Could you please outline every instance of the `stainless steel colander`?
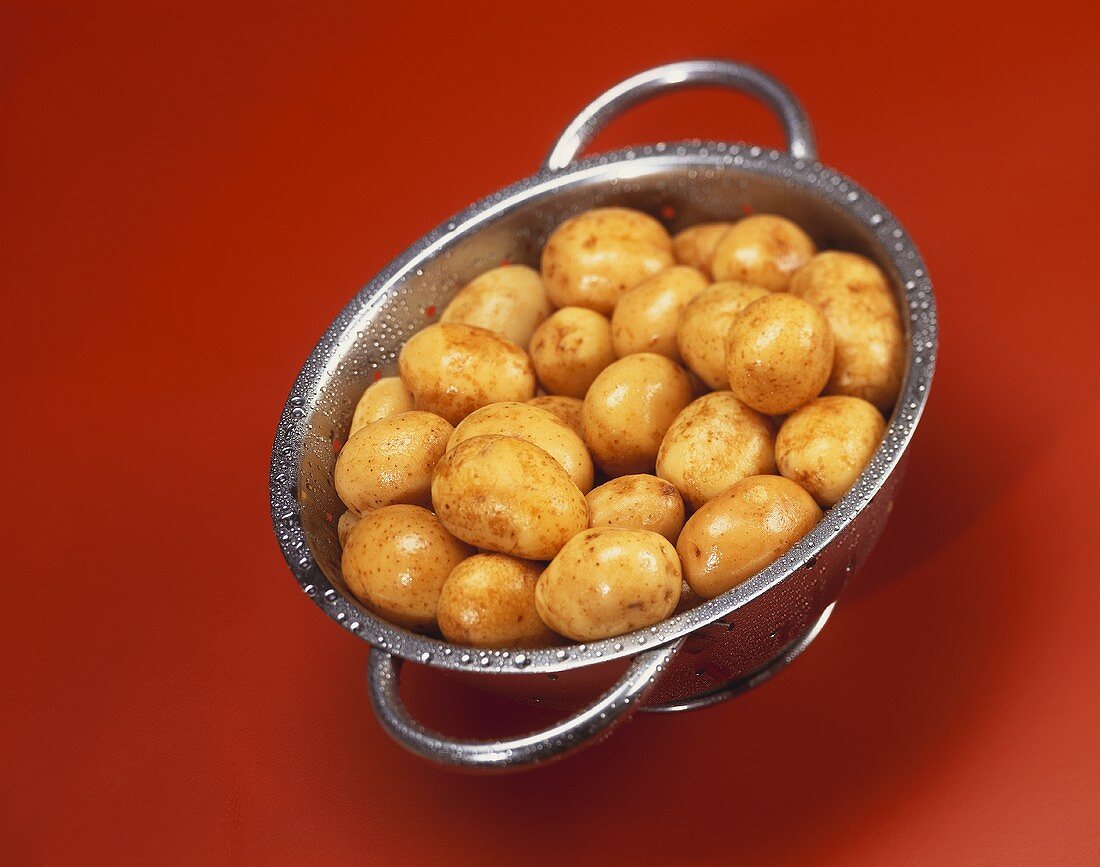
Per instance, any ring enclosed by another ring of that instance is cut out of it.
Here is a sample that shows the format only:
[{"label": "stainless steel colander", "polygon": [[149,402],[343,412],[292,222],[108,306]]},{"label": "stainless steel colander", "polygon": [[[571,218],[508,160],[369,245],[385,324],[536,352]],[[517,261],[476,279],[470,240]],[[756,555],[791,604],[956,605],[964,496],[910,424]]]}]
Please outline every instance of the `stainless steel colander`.
[{"label": "stainless steel colander", "polygon": [[[302,368],[283,410],[273,452],[269,491],[275,531],[287,562],[305,593],[342,627],[370,644],[368,684],[376,713],[387,732],[413,752],[451,766],[488,770],[524,767],[558,758],[600,738],[637,711],[678,711],[714,704],[758,684],[794,659],[820,631],[846,582],[876,543],[895,497],[907,449],[927,399],[938,345],[936,311],[931,282],[911,238],[883,205],[855,182],[818,162],[810,123],[794,96],[781,83],[751,66],[723,60],[687,60],[647,70],[611,88],[585,108],[566,128],[538,172],[482,199],[415,242],[358,293],[326,331]],[[662,219],[673,232],[698,222],[735,219],[750,211],[781,214],[804,226],[820,247],[857,251],[877,262],[891,279],[906,325],[907,367],[901,392],[881,445],[855,486],[804,539],[774,564],[724,595],[644,630],[597,642],[523,651],[484,651],[418,635],[377,618],[345,591],[335,521],[343,509],[331,482],[336,455],[359,396],[377,375],[394,375],[397,355],[406,338],[431,322],[459,287],[502,260],[538,266],[540,250],[554,226],[587,208],[617,204],[639,209]],[[788,142],[788,152],[725,142],[658,143],[577,160],[594,134],[623,109],[655,93],[699,85],[728,87],[757,97],[779,114]],[[400,667],[404,660],[456,673],[487,689],[573,709],[570,716],[548,729],[512,739],[488,741],[460,740],[429,730],[411,718],[397,692]]]}]

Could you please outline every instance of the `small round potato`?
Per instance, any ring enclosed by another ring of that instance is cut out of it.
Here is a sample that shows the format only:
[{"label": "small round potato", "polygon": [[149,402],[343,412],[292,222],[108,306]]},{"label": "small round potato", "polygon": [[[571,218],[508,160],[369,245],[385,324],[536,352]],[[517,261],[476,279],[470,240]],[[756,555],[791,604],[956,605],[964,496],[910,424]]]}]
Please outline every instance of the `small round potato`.
[{"label": "small round potato", "polygon": [[681,313],[691,300],[707,287],[707,280],[698,269],[680,265],[668,268],[627,291],[620,300],[611,318],[612,341],[615,354],[620,357],[639,352],[653,352],[680,361],[676,335]]},{"label": "small round potato", "polygon": [[676,418],[662,441],[656,463],[657,475],[670,482],[691,506],[697,509],[734,483],[749,476],[776,472],[774,427],[771,420],[742,403],[728,390],[708,394],[692,402]]},{"label": "small round potato", "polygon": [[745,283],[726,281],[710,285],[686,306],[681,316],[677,331],[677,342],[680,355],[688,366],[710,389],[726,389],[728,385],[725,341],[729,328],[736,316],[750,304],[768,294],[766,289]]},{"label": "small round potato", "polygon": [[582,398],[597,375],[616,358],[612,343],[610,323],[606,317],[592,310],[579,307],[564,307],[553,314],[535,331],[530,344],[531,358],[540,383],[549,394]]},{"label": "small round potato", "polygon": [[824,314],[834,335],[836,346],[836,355],[831,376],[825,388],[826,393],[860,397],[872,403],[887,415],[896,399],[904,369],[905,345],[902,323],[893,294],[883,273],[869,260],[852,253],[829,251],[818,254],[793,277],[790,292],[816,305]]},{"label": "small round potato", "polygon": [[565,422],[583,439],[583,428],[582,417],[583,401],[579,398],[560,395],[541,395],[526,401],[528,405],[549,411]]},{"label": "small round potato", "polygon": [[415,402],[412,394],[399,377],[385,377],[371,384],[364,392],[356,406],[350,428],[349,436],[368,424],[393,415],[415,409]]},{"label": "small round potato", "polygon": [[692,396],[690,380],[683,368],[663,356],[651,353],[638,353],[621,359],[608,366],[593,382],[584,399],[583,420],[586,441],[593,457],[602,470],[610,476],[652,472],[662,438],[678,413],[690,402]]},{"label": "small round potato", "polygon": [[772,563],[788,550],[820,520],[821,511],[811,496],[794,482],[780,476],[760,475],[741,480],[707,503],[688,520],[677,542],[677,551],[682,561],[684,576],[691,588],[702,597],[713,598],[738,585]]},{"label": "small round potato", "polygon": [[615,478],[592,490],[587,496],[590,515],[590,527],[607,526],[656,532],[674,544],[684,524],[685,510],[681,496],[670,483],[653,475],[636,474]]},{"label": "small round potato", "polygon": [[473,326],[453,323],[440,323],[426,327],[408,340],[399,355],[399,368],[402,379],[415,397],[417,408],[438,414],[454,425],[475,409],[499,401],[524,401],[534,396],[536,386],[534,371],[530,359],[522,348],[497,333]]},{"label": "small round potato", "polygon": [[454,429],[446,449],[452,449],[462,442],[477,436],[492,434],[515,437],[542,448],[561,465],[583,493],[590,490],[593,483],[594,467],[585,443],[570,426],[552,413],[524,403],[502,402],[483,407],[468,416]]},{"label": "small round potato", "polygon": [[550,299],[557,307],[574,306],[587,307],[609,316],[624,292],[673,263],[671,239],[662,225],[647,214],[627,208],[609,207],[589,210],[561,223],[548,238],[542,254],[541,273]]},{"label": "small round potato", "polygon": [[716,280],[739,280],[762,286],[770,291],[782,291],[787,289],[792,275],[815,254],[815,246],[811,238],[794,222],[776,215],[761,214],[747,217],[737,222],[719,241],[713,255],[712,270]]},{"label": "small round potato", "polygon": [[730,389],[742,401],[757,411],[772,415],[789,413],[818,396],[828,380],[834,358],[834,340],[826,318],[813,305],[787,293],[776,293],[760,299],[747,307],[730,326],[726,342],[726,358]]},{"label": "small round potato", "polygon": [[655,624],[672,614],[679,600],[681,589],[681,567],[674,548],[665,538],[654,532],[606,527],[585,530],[570,540],[543,572],[536,586],[536,607],[543,621],[554,630],[576,641],[591,641],[614,636]]},{"label": "small round potato", "polygon": [[434,507],[445,527],[455,536],[481,549],[509,554],[526,559],[545,560],[552,558],[571,537],[588,526],[588,510],[584,495],[557,461],[541,448],[514,437],[495,435],[483,435],[466,440],[447,452],[437,465],[431,488]]},{"label": "small round potato", "polygon": [[337,525],[338,537],[341,547],[346,545],[348,535],[361,518],[352,511],[347,509],[340,517]]},{"label": "small round potato", "polygon": [[697,224],[680,232],[673,237],[673,250],[676,260],[682,264],[696,268],[711,276],[711,265],[717,245],[734,224],[727,222]]},{"label": "small round potato", "polygon": [[819,398],[790,415],[783,424],[776,440],[776,459],[782,475],[796,482],[813,496],[820,506],[827,508],[839,501],[851,487],[870,460],[882,439],[885,429],[885,420],[873,404],[859,398],[846,396],[828,396]]},{"label": "small round potato", "polygon": [[459,563],[443,586],[438,605],[437,618],[441,633],[449,641],[470,646],[488,648],[539,647],[553,643],[556,636],[540,619],[535,606],[535,588],[544,564],[520,559],[497,553],[475,555]]},{"label": "small round potato", "polygon": [[357,431],[343,446],[336,461],[334,480],[337,493],[347,507],[361,517],[371,510],[394,504],[429,505],[433,470],[444,453],[453,428],[446,420],[430,412],[410,411],[376,421]]},{"label": "small round potato", "polygon": [[473,280],[455,295],[440,317],[440,322],[447,323],[452,322],[476,326],[499,333],[521,347],[527,346],[534,331],[551,313],[552,309],[540,276],[536,270],[524,265],[506,265],[489,270]]},{"label": "small round potato", "polygon": [[472,549],[448,533],[436,516],[426,509],[408,505],[395,505],[381,508],[360,520],[349,535],[342,556],[342,571],[345,583],[353,595],[373,611],[395,624],[413,629],[426,630],[435,627],[438,601],[446,580],[460,562],[474,553]]}]

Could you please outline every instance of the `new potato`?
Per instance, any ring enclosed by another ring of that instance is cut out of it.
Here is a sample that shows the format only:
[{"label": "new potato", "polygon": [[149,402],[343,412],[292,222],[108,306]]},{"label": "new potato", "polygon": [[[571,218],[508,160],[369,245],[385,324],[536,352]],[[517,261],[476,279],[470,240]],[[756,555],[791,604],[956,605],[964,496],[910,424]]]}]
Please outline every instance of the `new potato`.
[{"label": "new potato", "polygon": [[534,331],[553,311],[539,272],[525,265],[505,265],[487,271],[470,282],[454,296],[440,317],[440,322],[447,323],[453,322],[475,326],[499,333],[521,347],[527,346]]},{"label": "new potato", "polygon": [[378,420],[360,429],[347,440],[337,458],[334,474],[335,487],[340,498],[348,508],[360,517],[373,510],[393,504],[429,505],[432,475],[437,462],[442,457],[453,429],[446,420],[430,412],[410,411]]},{"label": "new potato", "polygon": [[748,476],[775,473],[776,465],[774,452],[775,438],[771,420],[742,403],[728,390],[708,394],[692,402],[676,418],[666,433],[659,450],[656,466],[657,475],[673,484],[686,501],[696,509],[736,482]]},{"label": "new potato", "polygon": [[738,585],[770,564],[789,549],[819,521],[822,512],[811,496],[794,482],[780,476],[760,475],[741,480],[703,506],[689,519],[679,537],[676,548],[682,562],[684,577],[694,592],[705,598],[713,598]]},{"label": "new potato", "polygon": [[689,265],[702,271],[708,276],[712,275],[711,266],[717,244],[734,224],[726,222],[697,224],[681,231],[673,237],[673,250],[676,260],[682,264]]},{"label": "new potato", "polygon": [[444,584],[455,567],[474,552],[471,548],[452,536],[431,512],[418,506],[395,505],[381,508],[360,520],[350,532],[342,556],[342,574],[349,591],[369,608],[393,623],[413,629],[429,629],[435,626],[438,601]]},{"label": "new potato", "polygon": [[552,643],[556,636],[542,621],[536,610],[535,587],[544,565],[498,553],[473,555],[457,565],[444,584],[438,603],[437,618],[440,630],[447,640],[469,646],[488,648],[536,647]]},{"label": "new potato", "polygon": [[541,619],[556,632],[578,641],[592,641],[617,635],[654,624],[666,618],[675,610],[681,592],[681,568],[675,549],[663,536],[648,531],[601,527],[584,531],[571,539],[545,569],[536,586],[536,606]]},{"label": "new potato", "polygon": [[548,318],[535,332],[530,343],[531,358],[540,383],[549,394],[582,398],[597,375],[616,358],[613,347],[609,320],[598,312],[580,307],[563,307]]},{"label": "new potato", "polygon": [[828,322],[817,308],[795,296],[785,293],[775,293],[755,301],[739,314],[730,327],[726,341],[726,365],[730,390],[743,402],[757,411],[773,415],[789,413],[816,397],[824,387],[829,377],[834,358],[834,340]]},{"label": "new potato", "polygon": [[684,502],[675,487],[663,479],[648,474],[635,474],[615,478],[589,492],[587,496],[590,518],[589,527],[606,526],[656,532],[674,544],[683,526],[685,517]]},{"label": "new potato", "polygon": [[707,287],[707,280],[699,270],[687,266],[677,265],[666,269],[629,290],[622,296],[611,317],[611,332],[614,351],[620,357],[639,352],[654,352],[676,361],[680,359],[676,338],[681,313],[691,300]]},{"label": "new potato", "polygon": [[657,220],[639,211],[620,207],[607,207],[588,210],[560,224],[549,237],[542,252],[541,271],[549,298],[557,307],[576,306],[584,307],[609,315],[625,291],[674,263],[671,240],[666,230]]},{"label": "new potato", "polygon": [[759,285],[770,291],[786,291],[793,274],[813,256],[816,248],[811,238],[794,222],[775,215],[761,214],[744,218],[733,225],[720,239],[713,254],[711,268],[716,280],[737,280]]},{"label": "new potato", "polygon": [[583,439],[583,426],[582,419],[583,401],[579,398],[560,395],[543,395],[532,398],[527,404],[551,412],[567,424]]},{"label": "new potato", "polygon": [[595,461],[610,476],[652,472],[661,440],[677,415],[690,401],[692,396],[690,380],[682,367],[663,356],[650,353],[640,353],[627,356],[609,365],[593,382],[584,399],[583,422],[586,442]]},{"label": "new potato", "polygon": [[750,304],[768,294],[766,289],[746,283],[725,281],[713,284],[701,292],[686,306],[681,315],[676,336],[679,353],[686,365],[711,389],[725,389],[729,386],[726,365],[726,338],[729,328],[736,316]]},{"label": "new potato", "polygon": [[473,326],[454,323],[438,323],[425,328],[410,338],[399,354],[400,377],[415,397],[417,408],[438,414],[455,425],[474,410],[497,401],[524,401],[534,396],[536,385],[531,360],[521,347],[497,333]]},{"label": "new potato", "polygon": [[830,377],[825,387],[826,393],[860,397],[874,404],[885,414],[889,412],[897,396],[903,374],[905,357],[904,334],[897,306],[884,274],[869,260],[852,253],[829,251],[817,255],[795,275],[790,284],[790,292],[817,306],[827,319],[836,343],[835,359]]},{"label": "new potato", "polygon": [[558,462],[543,449],[517,438],[498,435],[482,435],[466,440],[447,452],[437,465],[431,486],[432,503],[443,525],[455,536],[481,549],[503,553],[526,559],[547,560],[554,556],[569,539],[588,525],[588,510],[584,495]]},{"label": "new potato", "polygon": [[821,507],[829,507],[839,501],[852,486],[877,449],[885,430],[885,421],[874,405],[860,398],[845,396],[825,396],[807,404],[785,420],[776,439],[776,458],[780,473],[796,482],[813,496]]},{"label": "new potato", "polygon": [[371,384],[364,392],[356,406],[349,432],[349,436],[368,424],[393,415],[415,409],[415,402],[412,394],[399,377],[385,377]]},{"label": "new potato", "polygon": [[342,548],[346,545],[347,539],[351,531],[361,518],[349,509],[342,514],[338,520],[337,529],[339,542]]},{"label": "new potato", "polygon": [[582,492],[590,491],[593,483],[594,467],[585,443],[572,428],[553,413],[525,403],[500,402],[476,410],[459,423],[450,437],[447,448],[452,449],[462,442],[479,435],[494,434],[515,437],[540,447],[559,463]]}]

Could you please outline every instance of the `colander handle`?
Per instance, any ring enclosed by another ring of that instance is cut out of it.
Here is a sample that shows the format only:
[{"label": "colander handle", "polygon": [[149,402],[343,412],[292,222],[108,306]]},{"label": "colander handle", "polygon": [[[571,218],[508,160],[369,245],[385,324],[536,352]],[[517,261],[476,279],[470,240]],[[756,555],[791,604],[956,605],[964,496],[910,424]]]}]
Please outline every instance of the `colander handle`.
[{"label": "colander handle", "polygon": [[676,62],[651,68],[635,75],[610,88],[585,107],[562,132],[543,164],[544,168],[556,171],[564,168],[574,161],[596,134],[611,120],[628,108],[658,93],[700,86],[718,86],[746,93],[757,98],[777,114],[784,128],[790,153],[797,158],[817,160],[815,139],[809,119],[796,97],[779,81],[756,67],[732,61],[715,59],[697,59]]},{"label": "colander handle", "polygon": [[411,717],[399,694],[399,674],[402,661],[387,652],[371,648],[368,664],[369,693],[377,716],[385,731],[407,750],[433,761],[470,770],[497,771],[523,768],[552,761],[598,741],[636,712],[681,644],[682,640],[638,654],[620,679],[587,708],[545,729],[509,739],[497,740],[456,739],[429,729]]}]

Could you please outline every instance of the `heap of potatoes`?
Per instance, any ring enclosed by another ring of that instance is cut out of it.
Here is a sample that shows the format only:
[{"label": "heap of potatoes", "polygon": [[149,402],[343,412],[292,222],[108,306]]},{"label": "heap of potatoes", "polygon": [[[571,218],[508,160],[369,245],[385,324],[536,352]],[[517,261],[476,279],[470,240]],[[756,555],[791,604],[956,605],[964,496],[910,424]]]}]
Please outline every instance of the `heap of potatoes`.
[{"label": "heap of potatoes", "polygon": [[364,391],[336,464],[334,486],[348,510],[338,521],[346,586],[369,609],[396,624],[478,647],[539,647],[567,638],[587,642],[643,628],[739,584],[785,553],[850,488],[878,446],[900,383],[904,354],[901,321],[887,279],[875,264],[851,252],[819,251],[801,227],[777,215],[754,215],[732,223],[697,224],[672,238],[661,223],[642,212],[616,207],[590,210],[561,223],[544,246],[540,272],[522,265],[504,265],[478,276],[456,295],[439,319],[410,338],[399,355],[399,377],[382,378]]}]

